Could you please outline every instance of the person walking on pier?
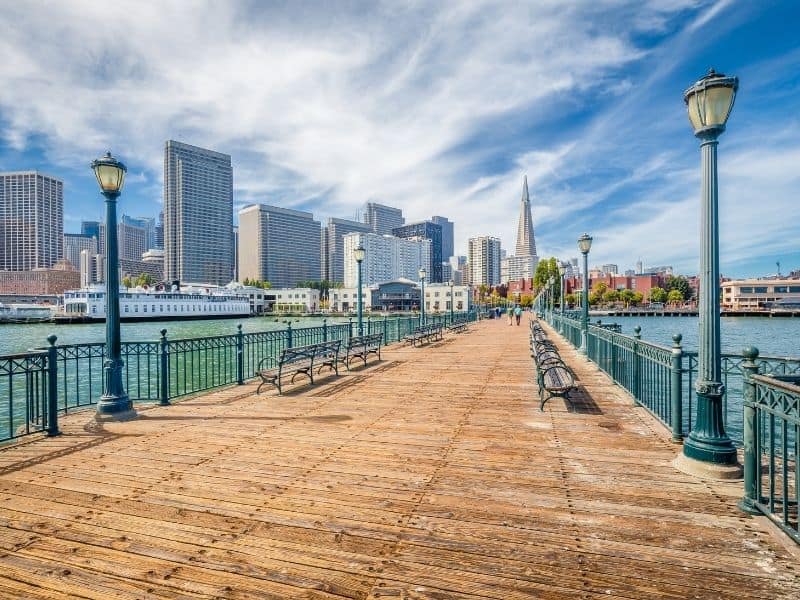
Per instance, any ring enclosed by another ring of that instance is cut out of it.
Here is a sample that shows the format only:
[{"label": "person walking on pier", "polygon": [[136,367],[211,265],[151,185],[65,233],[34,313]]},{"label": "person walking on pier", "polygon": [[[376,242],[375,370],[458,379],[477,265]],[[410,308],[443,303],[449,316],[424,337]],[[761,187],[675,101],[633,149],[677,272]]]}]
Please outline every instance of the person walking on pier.
[{"label": "person walking on pier", "polygon": [[514,314],[516,322],[516,325],[518,326],[520,325],[522,310],[519,304],[514,309]]},{"label": "person walking on pier", "polygon": [[513,311],[514,313],[513,308],[509,307],[505,307],[508,313],[508,325],[511,326],[513,325],[513,317],[514,319]]}]

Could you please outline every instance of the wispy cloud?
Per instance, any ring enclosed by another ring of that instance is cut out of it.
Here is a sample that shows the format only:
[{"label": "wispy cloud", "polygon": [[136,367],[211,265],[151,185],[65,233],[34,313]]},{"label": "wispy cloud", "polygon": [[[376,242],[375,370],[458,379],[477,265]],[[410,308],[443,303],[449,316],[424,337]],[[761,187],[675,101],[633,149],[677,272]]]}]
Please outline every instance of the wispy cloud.
[{"label": "wispy cloud", "polygon": [[[8,4],[0,26],[0,123],[0,148],[25,157],[39,151],[77,187],[85,176],[87,158],[109,147],[123,154],[133,172],[126,194],[158,210],[163,141],[172,137],[232,154],[236,206],[259,201],[312,210],[319,216],[351,216],[365,200],[374,199],[402,207],[410,220],[443,213],[456,221],[458,247],[474,234],[499,234],[511,248],[523,173],[530,178],[540,245],[545,252],[573,253],[568,244],[584,227],[609,240],[608,252],[626,252],[618,232],[627,231],[654,259],[690,262],[691,254],[673,249],[659,235],[679,205],[690,211],[690,191],[696,188],[695,150],[678,98],[685,81],[665,87],[692,54],[742,20],[721,18],[736,11],[730,3],[693,0],[617,0],[592,3],[479,1],[459,3],[433,3],[275,4],[244,2],[117,2],[110,20],[107,6],[93,2]],[[741,186],[759,186],[756,173]],[[645,217],[633,208],[649,202]],[[647,249],[647,235],[660,241]]]}]

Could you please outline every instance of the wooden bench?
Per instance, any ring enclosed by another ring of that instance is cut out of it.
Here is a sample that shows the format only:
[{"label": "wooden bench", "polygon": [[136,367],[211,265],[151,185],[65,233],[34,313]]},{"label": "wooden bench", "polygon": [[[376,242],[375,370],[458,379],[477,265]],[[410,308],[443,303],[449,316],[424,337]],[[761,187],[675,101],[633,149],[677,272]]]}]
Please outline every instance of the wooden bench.
[{"label": "wooden bench", "polygon": [[559,362],[546,363],[539,366],[538,371],[540,402],[540,410],[542,410],[547,400],[555,396],[563,397],[568,400],[568,393],[576,387],[574,376],[570,369],[559,358]]},{"label": "wooden bench", "polygon": [[282,379],[290,375],[292,384],[298,375],[306,375],[314,384],[314,368],[319,374],[325,366],[334,371],[338,375],[339,352],[342,340],[334,340],[310,345],[284,349],[278,358],[276,367],[263,368],[268,364],[276,362],[274,357],[267,357],[261,360],[256,374],[262,379],[256,391],[258,395],[262,387],[268,384],[275,385],[280,395],[282,391]]},{"label": "wooden bench", "polygon": [[381,347],[383,340],[383,334],[381,333],[351,337],[344,347],[345,354],[339,360],[345,364],[348,370],[350,370],[349,364],[352,359],[359,358],[363,360],[364,366],[366,366],[369,354],[375,354],[380,361],[381,359]]},{"label": "wooden bench", "polygon": [[435,340],[442,339],[442,325],[438,324],[418,326],[410,333],[404,337],[404,341],[408,344],[415,346],[419,343],[428,342]]},{"label": "wooden bench", "polygon": [[452,333],[460,333],[468,331],[468,324],[465,320],[461,322],[457,322],[452,324],[447,327],[448,331]]}]

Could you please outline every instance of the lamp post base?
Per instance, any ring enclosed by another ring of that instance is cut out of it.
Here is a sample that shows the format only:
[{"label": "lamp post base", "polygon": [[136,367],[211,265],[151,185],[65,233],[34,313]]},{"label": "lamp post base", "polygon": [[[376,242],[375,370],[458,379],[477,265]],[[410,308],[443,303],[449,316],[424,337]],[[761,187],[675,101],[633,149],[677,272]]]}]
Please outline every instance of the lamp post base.
[{"label": "lamp post base", "polygon": [[743,475],[742,465],[737,462],[729,463],[725,464],[708,462],[687,456],[682,451],[672,462],[673,467],[681,472],[698,477],[702,479],[721,480],[741,480]]},{"label": "lamp post base", "polygon": [[102,396],[97,405],[96,413],[99,418],[118,420],[128,420],[136,417],[137,414],[133,407],[132,401],[127,396],[117,397],[112,397]]}]

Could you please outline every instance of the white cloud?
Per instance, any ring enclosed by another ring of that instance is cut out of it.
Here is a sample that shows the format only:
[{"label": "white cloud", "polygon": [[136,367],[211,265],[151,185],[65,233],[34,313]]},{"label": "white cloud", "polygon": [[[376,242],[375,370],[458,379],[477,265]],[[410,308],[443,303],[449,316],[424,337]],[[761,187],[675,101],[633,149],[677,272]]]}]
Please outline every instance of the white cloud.
[{"label": "white cloud", "polygon": [[[265,9],[258,3],[116,2],[111,15],[106,4],[91,2],[8,4],[0,28],[0,115],[5,123],[3,142],[21,150],[36,136],[45,136],[50,160],[66,169],[84,169],[87,159],[110,146],[139,174],[148,198],[157,197],[164,139],[174,138],[233,154],[236,205],[259,201],[313,209],[318,216],[350,216],[368,198],[400,206],[411,220],[442,214],[456,221],[458,245],[463,246],[468,235],[497,234],[512,248],[523,172],[529,174],[539,235],[551,224],[580,220],[584,212],[635,184],[656,180],[666,167],[677,173],[672,149],[638,161],[620,157],[617,180],[586,189],[569,177],[590,174],[593,160],[613,152],[632,108],[642,103],[642,82],[621,70],[646,58],[660,64],[657,76],[664,76],[679,58],[635,45],[632,32],[662,35],[678,17],[695,14],[694,29],[727,6],[686,0],[623,1],[571,4],[553,0],[522,5],[500,2],[362,4],[348,11],[299,3]],[[590,110],[596,98],[604,98],[611,107],[596,114],[584,129],[565,132],[542,143],[524,143],[525,132],[567,121],[575,111]],[[664,214],[637,227],[654,235]],[[486,168],[485,159],[496,160],[499,166]],[[482,148],[491,133],[493,148]],[[598,236],[612,237],[612,227]]]}]

